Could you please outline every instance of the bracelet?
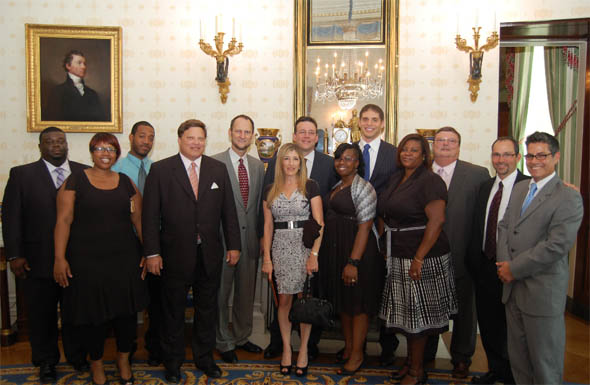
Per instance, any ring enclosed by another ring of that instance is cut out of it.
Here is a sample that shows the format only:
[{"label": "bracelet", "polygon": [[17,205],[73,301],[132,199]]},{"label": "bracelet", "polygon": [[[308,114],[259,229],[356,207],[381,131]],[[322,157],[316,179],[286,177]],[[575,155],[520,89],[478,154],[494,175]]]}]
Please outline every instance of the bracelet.
[{"label": "bracelet", "polygon": [[311,251],[311,254],[317,257],[318,257],[319,254],[317,252]]},{"label": "bracelet", "polygon": [[417,259],[419,258],[414,257],[413,260],[414,260],[420,264],[422,265],[423,264],[423,260]]},{"label": "bracelet", "polygon": [[357,267],[361,264],[361,260],[359,259],[354,259],[350,257],[349,257],[347,261],[347,263],[355,267]]},{"label": "bracelet", "polygon": [[263,264],[272,264],[272,261],[263,261]]}]

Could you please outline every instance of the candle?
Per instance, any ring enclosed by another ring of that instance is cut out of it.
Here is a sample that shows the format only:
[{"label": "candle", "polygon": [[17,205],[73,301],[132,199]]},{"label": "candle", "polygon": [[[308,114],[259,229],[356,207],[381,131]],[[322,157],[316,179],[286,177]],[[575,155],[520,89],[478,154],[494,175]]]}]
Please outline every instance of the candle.
[{"label": "candle", "polygon": [[242,29],[242,25],[240,22],[239,29],[239,41],[242,42],[243,42]]},{"label": "candle", "polygon": [[223,32],[223,27],[222,14],[219,14],[219,32]]},{"label": "candle", "polygon": [[496,11],[494,11],[493,27],[493,31],[497,31],[496,24],[497,26],[496,22],[497,24],[496,15]]},{"label": "candle", "polygon": [[457,14],[456,19],[456,35],[460,35],[459,30],[460,32],[459,16],[459,14]]},{"label": "candle", "polygon": [[217,14],[215,17],[215,30],[216,36],[219,31],[219,17]]},{"label": "candle", "polygon": [[203,31],[202,20],[199,21],[200,25],[200,40],[203,40]]},{"label": "candle", "polygon": [[235,38],[236,34],[235,33],[236,26],[235,25],[235,18],[232,18],[232,38],[236,39]]},{"label": "candle", "polygon": [[475,11],[475,27],[477,28],[479,25],[479,11],[477,8]]}]

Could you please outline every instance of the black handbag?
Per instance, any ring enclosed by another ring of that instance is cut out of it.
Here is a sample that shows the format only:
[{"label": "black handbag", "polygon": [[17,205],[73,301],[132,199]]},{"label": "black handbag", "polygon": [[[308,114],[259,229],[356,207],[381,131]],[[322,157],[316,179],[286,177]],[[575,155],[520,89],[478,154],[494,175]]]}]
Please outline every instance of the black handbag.
[{"label": "black handbag", "polygon": [[309,219],[305,221],[303,228],[303,242],[305,247],[311,249],[315,241],[320,235],[319,231],[320,231],[321,227],[317,221],[310,215]]},{"label": "black handbag", "polygon": [[294,300],[289,315],[289,320],[293,323],[306,323],[325,328],[331,328],[334,326],[333,313],[333,305],[328,301],[323,299],[312,297],[309,275],[306,279],[303,292],[303,296]]}]

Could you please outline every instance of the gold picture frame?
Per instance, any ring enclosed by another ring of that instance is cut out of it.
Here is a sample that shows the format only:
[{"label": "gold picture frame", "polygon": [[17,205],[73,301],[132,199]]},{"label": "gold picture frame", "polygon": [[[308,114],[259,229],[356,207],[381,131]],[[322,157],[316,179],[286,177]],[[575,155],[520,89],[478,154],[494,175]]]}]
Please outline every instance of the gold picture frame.
[{"label": "gold picture frame", "polygon": [[[27,125],[27,132],[39,132],[49,126],[56,126],[67,132],[122,132],[122,104],[121,53],[122,27],[105,27],[25,24],[26,47]],[[68,61],[68,57],[78,59]]]}]

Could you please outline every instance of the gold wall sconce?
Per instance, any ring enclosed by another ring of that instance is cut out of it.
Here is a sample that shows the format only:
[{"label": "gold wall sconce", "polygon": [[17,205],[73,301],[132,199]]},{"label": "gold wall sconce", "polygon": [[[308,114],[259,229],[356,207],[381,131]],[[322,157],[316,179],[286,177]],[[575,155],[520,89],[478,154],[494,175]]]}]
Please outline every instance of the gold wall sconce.
[{"label": "gold wall sconce", "polygon": [[479,48],[479,40],[481,27],[473,27],[474,47],[468,46],[466,40],[462,39],[458,31],[456,37],[455,42],[458,50],[469,53],[470,63],[470,73],[467,82],[469,84],[470,98],[472,102],[476,101],[478,96],[479,86],[482,76],[482,65],[484,52],[492,49],[498,45],[499,37],[497,31],[493,31],[490,36],[486,40],[486,44]]},{"label": "gold wall sconce", "polygon": [[216,75],[215,79],[218,85],[221,101],[224,105],[227,100],[227,94],[230,92],[229,87],[231,83],[228,76],[229,66],[229,56],[233,56],[242,52],[243,46],[240,25],[240,41],[239,44],[235,36],[235,19],[232,19],[232,37],[226,50],[223,50],[225,32],[218,31],[222,24],[222,15],[216,15],[214,44],[215,42],[215,51],[211,45],[205,42],[203,37],[204,33],[204,29],[201,21],[200,26],[200,35],[199,46],[204,53],[215,58],[216,60]]}]

